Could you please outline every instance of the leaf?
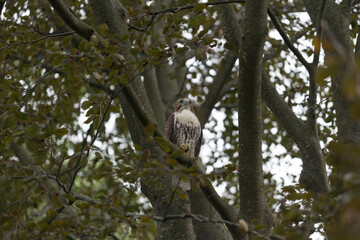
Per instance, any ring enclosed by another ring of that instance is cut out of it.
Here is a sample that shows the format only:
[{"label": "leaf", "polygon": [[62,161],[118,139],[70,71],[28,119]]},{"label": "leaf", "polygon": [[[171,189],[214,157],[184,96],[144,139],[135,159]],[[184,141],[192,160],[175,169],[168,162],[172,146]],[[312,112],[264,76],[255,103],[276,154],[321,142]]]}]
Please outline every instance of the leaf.
[{"label": "leaf", "polygon": [[57,129],[55,132],[55,135],[59,137],[61,137],[67,134],[68,134],[68,130],[65,128],[59,128],[61,129]]},{"label": "leaf", "polygon": [[146,136],[153,136],[153,135],[155,131],[155,125],[151,123],[149,123],[145,128],[145,132]]},{"label": "leaf", "polygon": [[151,218],[147,216],[141,216],[140,219],[142,222],[147,223],[151,221]]},{"label": "leaf", "polygon": [[169,165],[172,166],[177,166],[178,165],[178,161],[176,159],[172,158],[167,158],[166,160]]},{"label": "leaf", "polygon": [[295,187],[289,186],[285,186],[282,188],[283,192],[294,193],[296,193],[295,189],[293,188]]},{"label": "leaf", "polygon": [[194,10],[199,12],[200,11],[206,8],[206,4],[204,3],[203,3],[196,5],[194,8]]},{"label": "leaf", "polygon": [[84,101],[81,106],[81,107],[83,110],[87,110],[91,105],[91,102],[89,101]]},{"label": "leaf", "polygon": [[97,116],[93,116],[93,115],[89,117],[84,123],[84,124],[88,124],[92,122],[96,117]]},{"label": "leaf", "polygon": [[114,60],[113,57],[109,56],[107,57],[106,57],[102,64],[102,67],[105,69],[110,68]]},{"label": "leaf", "polygon": [[186,192],[182,191],[180,191],[180,188],[178,192],[177,190],[177,195],[181,200],[185,200],[187,196]]},{"label": "leaf", "polygon": [[165,139],[161,137],[155,137],[155,139],[160,148],[167,153],[168,153],[171,151],[171,147],[170,149],[169,144],[167,140],[168,139]]},{"label": "leaf", "polygon": [[52,65],[55,66],[57,66],[61,64],[63,59],[62,55],[58,54],[57,54],[53,57],[52,61]]},{"label": "leaf", "polygon": [[88,158],[87,157],[83,157],[81,160],[81,167],[84,168],[85,168],[88,162]]},{"label": "leaf", "polygon": [[63,206],[59,198],[60,197],[54,196],[52,200],[52,205],[57,208],[61,208]]},{"label": "leaf", "polygon": [[113,78],[113,77],[118,75],[119,71],[120,70],[113,70],[115,71],[111,71],[108,75],[109,80],[110,79]]},{"label": "leaf", "polygon": [[230,42],[226,42],[224,45],[225,48],[233,51],[236,51],[236,47],[234,43]]},{"label": "leaf", "polygon": [[327,68],[323,67],[319,67],[317,70],[316,79],[317,84],[320,86],[326,86],[327,83],[326,83],[325,79],[329,77],[330,75],[330,70]]},{"label": "leaf", "polygon": [[76,200],[71,194],[66,193],[66,194],[61,195],[70,201],[73,202],[77,201]]}]

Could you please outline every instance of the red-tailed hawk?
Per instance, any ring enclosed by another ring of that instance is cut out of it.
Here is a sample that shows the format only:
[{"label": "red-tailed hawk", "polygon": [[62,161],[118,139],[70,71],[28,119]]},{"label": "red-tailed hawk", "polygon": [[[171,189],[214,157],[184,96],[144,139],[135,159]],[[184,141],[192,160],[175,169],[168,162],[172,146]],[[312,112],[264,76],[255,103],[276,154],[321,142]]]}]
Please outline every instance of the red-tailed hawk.
[{"label": "red-tailed hawk", "polygon": [[[201,125],[198,119],[194,113],[194,108],[193,103],[189,98],[184,98],[177,101],[175,112],[171,114],[167,121],[165,130],[165,134],[170,141],[176,145],[181,149],[187,153],[191,158],[196,159],[199,155],[202,139],[202,134]],[[189,190],[187,186],[180,185],[185,190]]]}]

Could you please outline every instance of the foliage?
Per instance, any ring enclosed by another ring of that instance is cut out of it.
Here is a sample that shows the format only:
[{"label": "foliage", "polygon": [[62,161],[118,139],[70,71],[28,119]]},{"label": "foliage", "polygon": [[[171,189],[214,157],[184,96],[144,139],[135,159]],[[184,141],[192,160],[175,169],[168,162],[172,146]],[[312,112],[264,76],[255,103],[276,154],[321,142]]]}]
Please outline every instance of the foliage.
[{"label": "foliage", "polygon": [[[139,146],[134,146],[118,98],[114,97],[119,85],[131,82],[136,74],[143,75],[158,66],[166,65],[171,69],[166,80],[180,82],[179,96],[191,96],[201,103],[205,99],[226,53],[234,49],[234,45],[225,39],[217,7],[201,4],[189,9],[159,14],[147,28],[152,12],[157,12],[152,1],[121,1],[129,15],[129,36],[114,36],[104,24],[98,26],[87,0],[64,1],[75,15],[96,30],[101,39],[94,36],[88,41],[81,38],[63,22],[46,0],[22,1],[7,1],[1,18],[0,69],[0,193],[0,231],[4,239],[66,238],[75,239],[153,239],[156,232],[156,222],[150,218],[152,207],[140,190],[140,179],[152,179],[164,173],[164,163],[154,159],[141,166],[141,160],[150,158],[149,153]],[[358,163],[360,152],[359,145],[338,143],[337,130],[330,78],[334,71],[322,62],[318,72],[317,118],[320,143],[327,162],[331,188],[329,195],[308,193],[298,182],[298,175],[286,184],[271,171],[264,174],[267,203],[277,219],[272,233],[291,239],[305,239],[315,231],[332,239],[352,239],[359,234],[360,214]],[[166,155],[168,165],[185,179],[189,176],[197,181],[207,177],[222,190],[222,197],[227,202],[239,208],[239,190],[237,178],[238,139],[237,84],[239,66],[236,62],[204,129],[205,138],[202,156],[207,169],[206,175],[200,177],[190,168],[179,167],[173,158],[177,153]],[[275,33],[274,25],[269,23],[269,36],[265,45],[265,68],[282,97],[300,119],[307,120],[308,78],[301,64]],[[274,168],[277,162],[286,161],[290,166],[292,159],[302,157],[294,142],[269,109],[263,103],[263,149],[264,165]],[[310,58],[313,54],[312,40],[316,34],[311,21],[302,21],[297,11],[306,11],[299,1],[270,1],[270,7],[277,10],[283,28],[303,54]],[[347,94],[354,104],[351,111],[354,118],[360,120],[360,94],[353,90],[355,84],[349,76]],[[130,54],[136,60],[124,63],[121,43],[126,40],[131,42]],[[24,163],[15,154],[14,145],[23,146],[33,164]],[[164,139],[153,137],[154,129],[150,125],[144,129],[150,141],[156,139],[163,150],[169,148]],[[353,7],[351,37],[356,37],[358,7]],[[181,0],[173,2],[176,8],[196,1]],[[241,15],[242,4],[232,4],[234,11]],[[128,212],[138,213],[140,217],[129,216]],[[185,199],[185,194],[180,190],[178,196]],[[282,152],[273,151],[277,148],[286,149]],[[353,74],[358,74],[359,62]],[[98,86],[106,86],[105,90]]]}]

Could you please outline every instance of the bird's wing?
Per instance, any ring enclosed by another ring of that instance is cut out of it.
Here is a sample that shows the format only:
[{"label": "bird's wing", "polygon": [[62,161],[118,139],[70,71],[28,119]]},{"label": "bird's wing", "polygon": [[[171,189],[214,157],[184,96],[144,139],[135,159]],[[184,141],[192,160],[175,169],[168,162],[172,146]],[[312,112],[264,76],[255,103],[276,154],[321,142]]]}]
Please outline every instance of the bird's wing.
[{"label": "bird's wing", "polygon": [[165,130],[165,135],[169,140],[175,144],[176,144],[176,138],[174,128],[174,114],[175,113],[171,114],[167,120]]},{"label": "bird's wing", "polygon": [[199,155],[202,142],[202,131],[201,127],[199,127],[200,129],[200,136],[196,144],[195,149],[195,157],[197,158]]}]

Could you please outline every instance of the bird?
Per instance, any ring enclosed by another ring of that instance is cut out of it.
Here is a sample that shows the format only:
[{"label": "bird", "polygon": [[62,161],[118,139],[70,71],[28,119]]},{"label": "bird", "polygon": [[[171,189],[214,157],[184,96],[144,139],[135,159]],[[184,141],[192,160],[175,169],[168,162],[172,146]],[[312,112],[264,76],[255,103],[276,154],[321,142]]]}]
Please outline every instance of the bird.
[{"label": "bird", "polygon": [[[201,125],[197,117],[194,112],[194,102],[188,98],[181,98],[176,102],[175,112],[171,114],[167,120],[165,130],[165,135],[170,141],[176,145],[188,155],[192,159],[193,159],[195,162],[199,155],[202,141],[202,132]],[[180,182],[180,186],[187,191],[191,188],[189,183],[184,183],[179,180],[179,178],[173,178],[173,182]]]}]

